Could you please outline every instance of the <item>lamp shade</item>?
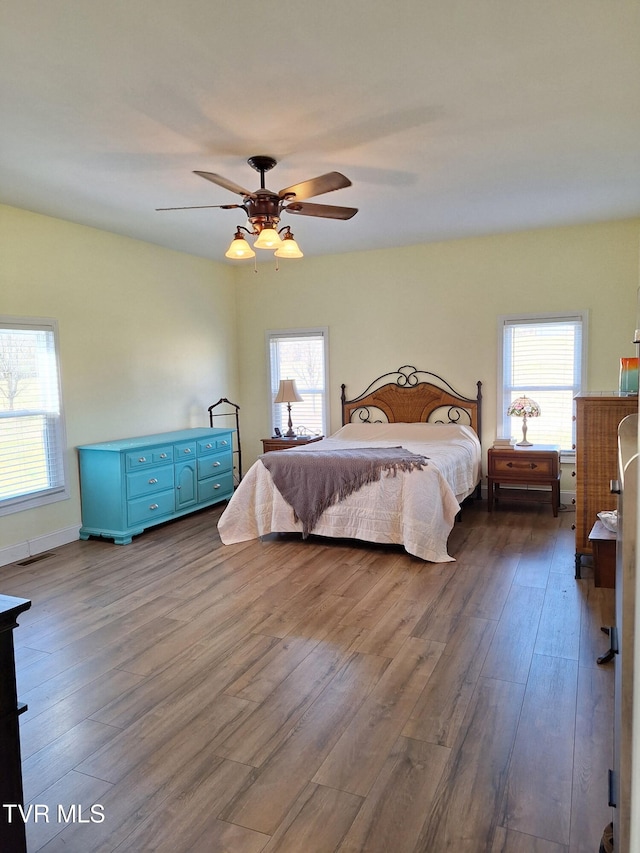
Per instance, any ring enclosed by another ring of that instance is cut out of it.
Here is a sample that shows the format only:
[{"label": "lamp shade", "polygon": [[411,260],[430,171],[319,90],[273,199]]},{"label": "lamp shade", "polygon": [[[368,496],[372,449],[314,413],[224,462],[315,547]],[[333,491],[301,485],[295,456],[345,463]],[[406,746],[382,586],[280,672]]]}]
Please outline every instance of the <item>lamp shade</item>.
[{"label": "lamp shade", "polygon": [[534,401],[524,395],[522,395],[511,402],[508,408],[507,413],[508,416],[524,417],[538,417],[542,414],[539,405]]},{"label": "lamp shade", "polygon": [[303,400],[296,388],[295,380],[291,379],[281,379],[279,385],[277,394],[274,400],[274,403],[283,403],[302,402]]},{"label": "lamp shade", "polygon": [[260,249],[277,249],[282,245],[282,241],[279,235],[275,229],[271,227],[265,227],[260,232],[258,237],[254,243],[254,247]]},{"label": "lamp shade", "polygon": [[225,254],[227,258],[240,260],[255,257],[255,253],[247,241],[242,235],[237,233],[234,238]]},{"label": "lamp shade", "polygon": [[281,246],[275,251],[275,256],[283,258],[302,258],[303,254],[294,238],[293,234],[289,231],[283,235]]}]

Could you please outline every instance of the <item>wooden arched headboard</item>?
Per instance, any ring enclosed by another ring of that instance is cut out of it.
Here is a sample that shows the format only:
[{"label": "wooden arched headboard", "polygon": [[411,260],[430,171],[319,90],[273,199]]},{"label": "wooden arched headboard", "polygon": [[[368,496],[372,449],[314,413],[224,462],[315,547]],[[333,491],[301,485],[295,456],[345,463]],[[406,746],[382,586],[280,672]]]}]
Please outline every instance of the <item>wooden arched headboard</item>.
[{"label": "wooden arched headboard", "polygon": [[345,383],[341,385],[342,425],[357,422],[361,423],[386,422],[392,423],[405,422],[453,423],[471,426],[480,438],[481,427],[482,381],[477,381],[477,394],[475,398],[465,397],[454,390],[452,386],[441,377],[431,372],[418,370],[410,365],[403,365],[396,371],[379,376],[357,397],[347,400]]}]

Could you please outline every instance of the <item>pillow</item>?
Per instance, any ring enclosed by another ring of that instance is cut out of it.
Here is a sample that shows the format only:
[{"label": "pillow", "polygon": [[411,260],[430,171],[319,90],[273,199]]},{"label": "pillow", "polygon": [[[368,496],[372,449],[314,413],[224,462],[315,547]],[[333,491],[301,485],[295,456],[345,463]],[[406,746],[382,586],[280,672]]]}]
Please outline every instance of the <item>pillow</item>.
[{"label": "pillow", "polygon": [[458,439],[472,440],[477,443],[478,439],[473,429],[467,425],[428,423],[352,423],[344,426],[332,435],[332,438],[347,440],[367,440],[378,441],[382,440],[423,442],[450,441]]}]

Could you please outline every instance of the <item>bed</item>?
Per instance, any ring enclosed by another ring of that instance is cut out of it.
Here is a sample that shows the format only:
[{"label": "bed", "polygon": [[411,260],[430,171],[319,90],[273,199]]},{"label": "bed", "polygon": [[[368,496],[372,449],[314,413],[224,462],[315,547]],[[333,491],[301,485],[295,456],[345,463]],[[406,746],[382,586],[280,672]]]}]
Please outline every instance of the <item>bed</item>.
[{"label": "bed", "polygon": [[[233,544],[275,533],[292,533],[404,546],[407,552],[425,561],[445,562],[454,560],[447,552],[447,541],[463,500],[478,493],[481,474],[480,464],[481,382],[477,382],[477,397],[463,397],[438,375],[406,365],[375,379],[360,396],[347,400],[346,385],[341,385],[342,427],[330,437],[297,448],[263,454],[246,473],[219,520],[218,529],[223,544]],[[348,471],[352,465],[377,472],[364,475],[360,484],[332,497],[330,488],[323,495],[322,511],[317,515],[318,499],[306,495],[308,505],[317,509],[310,526],[305,513],[310,506],[299,506],[300,483],[333,481],[325,469]]]}]

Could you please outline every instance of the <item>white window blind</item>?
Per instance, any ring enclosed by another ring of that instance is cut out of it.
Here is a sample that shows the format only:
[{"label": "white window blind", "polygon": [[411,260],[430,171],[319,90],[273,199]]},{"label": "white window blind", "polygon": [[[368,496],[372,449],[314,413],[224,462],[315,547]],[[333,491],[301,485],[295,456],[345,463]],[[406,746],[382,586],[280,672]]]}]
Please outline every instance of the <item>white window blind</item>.
[{"label": "white window blind", "polygon": [[302,434],[325,435],[328,421],[326,385],[327,379],[327,329],[304,329],[299,330],[271,331],[267,332],[272,430],[272,434],[276,427],[284,434],[288,428],[288,413],[286,404],[273,404],[281,379],[294,379],[299,393],[304,401],[290,404],[294,432]]},{"label": "white window blind", "polygon": [[0,514],[5,514],[67,497],[64,463],[65,440],[64,436],[57,352],[57,330],[55,321],[35,321],[0,318]]},{"label": "white window blind", "polygon": [[575,396],[582,389],[583,377],[586,325],[585,312],[568,315],[501,317],[502,373],[498,423],[502,425],[502,434],[520,440],[522,436],[522,422],[520,418],[505,415],[509,404],[518,396],[527,395],[540,405],[541,417],[529,420],[528,439],[534,443],[558,445],[565,452],[572,451],[575,441],[573,414]]}]

